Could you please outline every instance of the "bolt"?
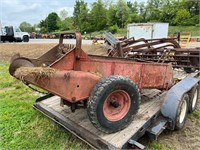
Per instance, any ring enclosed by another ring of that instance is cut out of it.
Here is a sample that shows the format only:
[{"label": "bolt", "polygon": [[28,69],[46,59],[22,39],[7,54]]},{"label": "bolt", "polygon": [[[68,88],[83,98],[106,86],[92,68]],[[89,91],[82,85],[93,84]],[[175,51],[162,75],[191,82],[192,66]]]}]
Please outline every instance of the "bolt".
[{"label": "bolt", "polygon": [[110,105],[114,107],[115,108],[119,107],[120,106],[119,102],[115,101],[116,100],[111,100],[110,103]]}]

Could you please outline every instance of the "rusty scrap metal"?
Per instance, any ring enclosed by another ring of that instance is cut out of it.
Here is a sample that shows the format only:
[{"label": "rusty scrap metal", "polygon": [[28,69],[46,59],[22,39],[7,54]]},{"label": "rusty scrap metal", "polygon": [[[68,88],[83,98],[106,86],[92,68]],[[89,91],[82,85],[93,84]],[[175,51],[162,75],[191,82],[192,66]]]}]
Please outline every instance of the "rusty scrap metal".
[{"label": "rusty scrap metal", "polygon": [[[140,61],[163,63],[172,63],[172,66],[176,68],[182,68],[187,72],[192,72],[199,68],[199,64],[200,48],[186,48],[184,49],[180,47],[180,46],[176,40],[178,38],[172,38],[150,39],[146,39],[142,38],[137,40],[134,39],[134,37],[121,41],[117,40],[111,33],[105,33],[104,36],[105,40],[108,45],[110,45],[110,49],[108,51],[108,55],[114,57],[120,57],[131,58]],[[112,41],[109,40],[112,39]]]}]

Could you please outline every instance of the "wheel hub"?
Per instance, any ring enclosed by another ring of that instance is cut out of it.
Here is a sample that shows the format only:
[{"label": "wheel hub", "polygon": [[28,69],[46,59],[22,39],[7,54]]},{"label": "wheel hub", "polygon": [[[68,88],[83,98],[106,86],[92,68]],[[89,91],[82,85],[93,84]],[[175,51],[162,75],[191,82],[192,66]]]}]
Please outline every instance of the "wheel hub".
[{"label": "wheel hub", "polygon": [[115,108],[119,107],[120,106],[119,102],[115,101],[116,100],[111,100],[110,103],[110,105],[114,107]]},{"label": "wheel hub", "polygon": [[107,97],[103,105],[103,112],[105,117],[110,121],[118,121],[122,119],[128,112],[130,108],[131,104],[131,100],[129,95],[126,91],[122,90],[118,90],[111,92]]}]

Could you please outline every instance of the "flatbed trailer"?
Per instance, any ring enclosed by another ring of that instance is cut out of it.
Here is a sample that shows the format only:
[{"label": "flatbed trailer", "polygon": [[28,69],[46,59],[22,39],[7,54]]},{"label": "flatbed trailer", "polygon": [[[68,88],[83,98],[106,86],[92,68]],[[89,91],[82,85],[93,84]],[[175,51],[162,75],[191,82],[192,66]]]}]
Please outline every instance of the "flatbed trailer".
[{"label": "flatbed trailer", "polygon": [[[144,149],[145,146],[136,141],[145,134],[149,135],[150,138],[157,139],[158,135],[165,129],[172,125],[172,120],[168,118],[162,116],[161,109],[166,98],[166,95],[168,91],[162,92],[160,90],[152,89],[150,90],[143,90],[142,97],[140,103],[140,108],[133,121],[128,127],[120,131],[115,133],[109,134],[104,133],[96,129],[89,120],[86,109],[79,109],[73,113],[71,111],[69,107],[64,107],[60,106],[60,97],[50,94],[43,97],[38,98],[32,108],[34,108],[65,128],[70,132],[93,148],[96,149],[140,149]],[[177,79],[183,78],[184,74],[180,75],[179,73],[175,73]],[[196,73],[189,74],[186,76],[193,76],[191,77],[197,76],[198,72]],[[188,82],[182,83],[184,84]]]}]

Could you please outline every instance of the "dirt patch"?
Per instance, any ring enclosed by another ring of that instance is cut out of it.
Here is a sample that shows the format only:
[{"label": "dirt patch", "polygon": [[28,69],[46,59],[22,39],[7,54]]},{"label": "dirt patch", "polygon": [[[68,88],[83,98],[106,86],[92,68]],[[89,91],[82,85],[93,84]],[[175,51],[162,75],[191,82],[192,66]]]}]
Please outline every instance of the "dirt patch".
[{"label": "dirt patch", "polygon": [[[158,142],[162,144],[168,149],[185,150],[191,150],[196,149],[200,150],[200,118],[194,117],[194,115],[193,114],[189,114],[185,126],[182,130],[178,131],[171,131],[167,130],[161,134],[162,135],[158,138]],[[199,112],[200,108],[200,104],[197,109]]]},{"label": "dirt patch", "polygon": [[5,88],[0,88],[0,93],[8,91],[13,90],[16,88],[14,87],[7,87]]},{"label": "dirt patch", "polygon": [[[18,53],[22,56],[30,58],[37,58],[39,57],[48,51],[52,48],[58,44],[0,44],[0,60],[10,60],[12,56]],[[107,54],[107,50],[100,45],[82,45],[82,49],[89,54],[105,55]]]},{"label": "dirt patch", "polygon": [[36,58],[40,56],[46,52],[51,48],[57,44],[0,44],[0,59],[8,60],[9,59],[15,54],[20,53],[21,55],[22,56],[32,58]]}]

